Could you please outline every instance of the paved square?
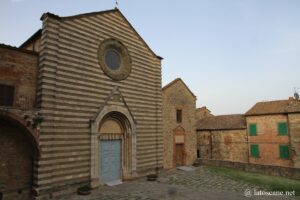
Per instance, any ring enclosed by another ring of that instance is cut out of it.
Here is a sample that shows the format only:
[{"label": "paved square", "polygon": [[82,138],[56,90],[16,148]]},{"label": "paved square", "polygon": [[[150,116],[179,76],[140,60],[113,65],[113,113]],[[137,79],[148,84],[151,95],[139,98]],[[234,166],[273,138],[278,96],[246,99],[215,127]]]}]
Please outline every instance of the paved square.
[{"label": "paved square", "polygon": [[260,200],[267,199],[299,199],[294,196],[273,196],[269,197],[265,196],[257,196],[245,197],[245,191],[249,190],[253,192],[254,189],[259,190],[263,190],[265,189],[240,181],[235,181],[230,179],[210,172],[206,169],[202,167],[198,167],[193,171],[171,170],[161,172],[157,181],[153,182],[147,181],[143,178],[132,181],[124,182],[123,184],[113,187],[103,186],[98,189],[92,191],[91,195],[85,196],[73,195],[61,198],[59,199],[78,200],[161,200],[165,199],[176,200],[212,200],[227,199],[231,200],[246,199],[256,199]]}]

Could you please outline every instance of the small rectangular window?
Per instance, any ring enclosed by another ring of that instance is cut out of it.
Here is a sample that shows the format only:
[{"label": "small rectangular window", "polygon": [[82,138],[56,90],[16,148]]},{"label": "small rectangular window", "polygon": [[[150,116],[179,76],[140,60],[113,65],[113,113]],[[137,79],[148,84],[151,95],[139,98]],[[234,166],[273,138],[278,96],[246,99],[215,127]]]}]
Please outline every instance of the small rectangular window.
[{"label": "small rectangular window", "polygon": [[253,144],[250,146],[251,156],[257,158],[259,157],[259,146],[257,144]]},{"label": "small rectangular window", "polygon": [[255,124],[250,124],[249,126],[249,130],[250,136],[256,136],[257,134],[257,125]]},{"label": "small rectangular window", "polygon": [[287,123],[283,122],[279,122],[281,123],[278,123],[278,134],[281,135],[287,135],[288,134]]},{"label": "small rectangular window", "polygon": [[289,159],[289,147],[286,145],[279,145],[279,151],[281,160],[282,159]]},{"label": "small rectangular window", "polygon": [[181,123],[182,121],[182,110],[176,110],[176,119],[177,123]]},{"label": "small rectangular window", "polygon": [[200,158],[200,149],[197,149],[197,158]]},{"label": "small rectangular window", "polygon": [[14,86],[6,85],[4,85],[0,84],[0,105],[3,106],[13,106],[14,97],[14,93],[15,89]]}]

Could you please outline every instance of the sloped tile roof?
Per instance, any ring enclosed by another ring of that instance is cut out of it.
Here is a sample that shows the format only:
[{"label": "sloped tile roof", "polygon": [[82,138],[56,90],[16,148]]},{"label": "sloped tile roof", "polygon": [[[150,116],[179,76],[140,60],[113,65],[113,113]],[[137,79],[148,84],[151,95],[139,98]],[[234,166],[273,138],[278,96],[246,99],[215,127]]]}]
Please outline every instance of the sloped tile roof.
[{"label": "sloped tile roof", "polygon": [[292,99],[294,100],[281,100],[275,101],[259,102],[254,105],[251,109],[247,111],[245,115],[247,116],[256,115],[263,115],[278,114],[295,113],[300,112],[300,101],[299,101]]},{"label": "sloped tile roof", "polygon": [[245,116],[241,114],[236,114],[232,115],[227,115],[213,116],[202,119],[198,121],[197,122],[197,130],[229,130],[246,129],[246,123]]}]

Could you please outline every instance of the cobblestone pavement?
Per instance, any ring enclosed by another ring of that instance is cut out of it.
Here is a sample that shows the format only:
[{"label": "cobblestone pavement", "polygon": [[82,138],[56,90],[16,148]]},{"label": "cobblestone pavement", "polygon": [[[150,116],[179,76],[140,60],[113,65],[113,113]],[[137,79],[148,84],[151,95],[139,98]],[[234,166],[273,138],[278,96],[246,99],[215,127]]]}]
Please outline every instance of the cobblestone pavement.
[{"label": "cobblestone pavement", "polygon": [[132,181],[124,182],[123,184],[112,187],[104,186],[100,187],[99,189],[93,190],[91,194],[87,196],[72,195],[67,197],[60,198],[60,200],[122,200],[190,200],[222,200],[255,199],[259,200],[270,199],[300,199],[294,196],[280,196],[282,197],[274,196],[270,197],[264,196],[257,196],[245,197],[245,191],[251,191],[253,195],[253,190],[264,190],[264,189],[250,184],[239,181],[235,181],[225,177],[210,172],[206,169],[202,167],[197,167],[194,171],[190,172],[178,170],[165,171],[161,172],[157,181],[153,182],[147,181],[143,178]]}]

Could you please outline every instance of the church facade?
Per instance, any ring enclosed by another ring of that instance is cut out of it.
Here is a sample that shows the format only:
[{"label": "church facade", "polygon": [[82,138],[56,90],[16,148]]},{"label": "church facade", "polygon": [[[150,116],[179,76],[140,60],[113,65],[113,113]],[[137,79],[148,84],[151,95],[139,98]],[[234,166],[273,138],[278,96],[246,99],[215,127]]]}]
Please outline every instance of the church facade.
[{"label": "church facade", "polygon": [[162,88],[163,94],[162,93],[163,101],[163,125],[164,157],[164,168],[167,169],[174,168],[180,166],[191,165],[195,162],[196,156],[196,145],[197,141],[196,134],[196,97],[182,80],[183,79],[177,78]]},{"label": "church facade", "polygon": [[[23,108],[16,103],[8,104],[2,104],[0,118],[19,125],[0,130],[6,133],[7,137],[0,137],[3,144],[15,139],[9,132],[17,132],[24,141],[28,141],[28,145],[32,150],[26,153],[31,162],[23,172],[22,176],[30,177],[19,188],[15,187],[8,181],[0,182],[0,192],[4,199],[26,199],[21,188],[26,188],[28,198],[45,199],[59,195],[68,191],[72,192],[80,186],[87,184],[96,187],[102,184],[117,181],[127,180],[153,172],[163,166],[162,103],[161,76],[161,58],[154,53],[118,9],[85,14],[67,17],[62,17],[46,12],[41,18],[43,23],[42,28],[18,48],[8,46],[4,48],[27,56],[31,55],[36,61],[31,63],[32,72],[35,76],[34,88],[27,88],[32,93],[24,93],[35,103]],[[0,66],[0,75],[5,74],[14,60],[6,59],[2,56],[0,64],[5,66]],[[0,84],[18,89],[17,83],[2,75]],[[16,92],[6,89],[0,94],[6,95],[9,90],[13,99],[17,99]],[[7,150],[6,154],[14,153],[17,158],[22,157],[21,151],[12,153]],[[10,178],[15,179],[22,175],[13,172]],[[2,167],[10,162],[0,161]],[[5,123],[1,122],[0,126],[10,126]],[[30,65],[19,65],[24,69]],[[4,176],[4,172],[0,170],[0,177]],[[32,124],[25,123],[31,118]],[[15,163],[9,163],[14,167]],[[0,54],[5,54],[6,50]]]}]

